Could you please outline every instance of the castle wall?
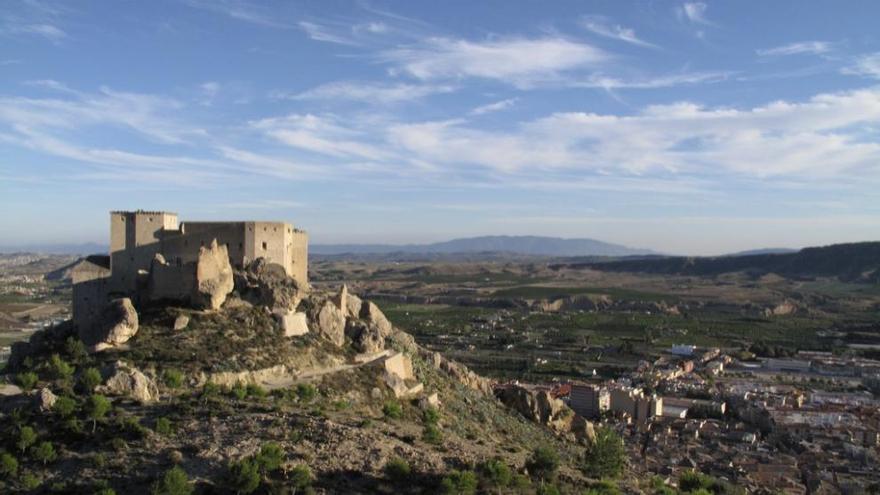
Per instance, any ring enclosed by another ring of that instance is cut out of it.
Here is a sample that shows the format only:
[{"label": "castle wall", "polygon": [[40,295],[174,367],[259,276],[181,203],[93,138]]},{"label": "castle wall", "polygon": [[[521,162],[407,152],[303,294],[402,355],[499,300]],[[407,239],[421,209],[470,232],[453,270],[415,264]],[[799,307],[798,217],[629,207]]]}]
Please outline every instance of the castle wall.
[{"label": "castle wall", "polygon": [[164,300],[185,300],[189,299],[194,291],[196,283],[196,265],[193,263],[187,263],[179,265],[175,264],[163,264],[156,261],[152,267],[152,271],[147,296],[151,301]]},{"label": "castle wall", "polygon": [[80,328],[86,328],[94,322],[102,310],[107,300],[109,278],[111,273],[108,268],[89,262],[87,259],[74,268],[72,275],[73,282],[72,307],[74,325]]},{"label": "castle wall", "polygon": [[173,213],[153,211],[117,212],[111,212],[111,250],[112,291],[117,292],[133,292],[137,286],[137,275],[139,270],[149,271],[152,261],[156,254],[163,252],[163,239],[166,232],[178,230],[177,215]]},{"label": "castle wall", "polygon": [[184,222],[181,229],[172,235],[167,235],[163,254],[169,264],[183,264],[198,261],[199,247],[208,247],[215,238],[219,245],[226,245],[232,265],[239,268],[243,267],[242,261],[244,257],[245,247],[244,231],[246,222]]},{"label": "castle wall", "polygon": [[288,259],[290,264],[288,274],[297,281],[301,288],[308,286],[308,234],[302,231],[293,230],[290,237],[290,255]]}]

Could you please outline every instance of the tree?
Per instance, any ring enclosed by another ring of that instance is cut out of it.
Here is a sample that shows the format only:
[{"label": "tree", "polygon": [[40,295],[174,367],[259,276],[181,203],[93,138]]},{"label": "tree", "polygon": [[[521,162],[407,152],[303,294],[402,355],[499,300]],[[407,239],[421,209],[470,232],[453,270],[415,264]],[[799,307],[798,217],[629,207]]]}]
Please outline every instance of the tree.
[{"label": "tree", "polygon": [[16,444],[20,451],[23,453],[35,443],[37,439],[37,435],[33,428],[29,426],[22,426],[19,433],[19,438]]},{"label": "tree", "polygon": [[15,381],[22,390],[27,391],[33,389],[36,384],[38,380],[37,374],[33,372],[24,372],[16,374]]},{"label": "tree", "polygon": [[530,474],[542,480],[547,479],[552,479],[559,467],[559,457],[555,450],[546,446],[535,448],[530,458],[526,461],[526,466]]},{"label": "tree", "polygon": [[8,453],[4,452],[0,454],[0,472],[4,477],[8,479],[14,477],[18,471],[19,465],[18,461],[15,457]]},{"label": "tree", "polygon": [[239,494],[249,494],[255,491],[259,487],[261,480],[258,463],[253,458],[247,458],[233,463],[229,465],[229,482],[232,488]]},{"label": "tree", "polygon": [[478,486],[478,482],[476,474],[472,471],[453,471],[441,480],[441,493],[448,495],[472,495],[476,493]]},{"label": "tree", "polygon": [[619,476],[625,466],[626,455],[622,439],[610,428],[604,427],[597,429],[595,438],[586,449],[584,460],[584,470],[587,475],[594,478],[613,478]]},{"label": "tree", "polygon": [[298,491],[307,489],[311,485],[312,477],[310,469],[305,465],[296,465],[291,471],[289,477],[289,484],[293,491],[293,495],[295,495]]},{"label": "tree", "polygon": [[98,369],[91,367],[84,370],[80,378],[80,383],[83,389],[88,393],[92,393],[97,386],[101,383],[102,379],[101,375]]},{"label": "tree", "polygon": [[67,380],[74,374],[74,369],[57,354],[53,354],[50,358],[49,363],[49,367],[52,377],[59,380]]},{"label": "tree", "polygon": [[512,480],[512,474],[510,469],[501,459],[492,459],[486,461],[481,467],[480,471],[488,486],[504,487],[508,486]]},{"label": "tree", "polygon": [[166,472],[161,479],[153,486],[152,495],[191,495],[193,492],[193,488],[190,484],[186,472],[177,465]]},{"label": "tree", "polygon": [[47,441],[44,441],[32,448],[32,456],[38,461],[42,462],[44,466],[48,463],[54,461],[57,456],[53,444]]},{"label": "tree", "polygon": [[77,405],[76,400],[71,397],[62,395],[58,397],[52,407],[53,411],[55,412],[63,418],[67,418],[71,416],[75,410]]},{"label": "tree", "polygon": [[88,418],[93,421],[93,427],[92,432],[94,433],[96,429],[96,424],[98,420],[103,419],[112,408],[112,404],[108,398],[99,394],[92,394],[86,403],[86,411]]},{"label": "tree", "polygon": [[277,471],[281,466],[285,458],[285,454],[284,451],[278,443],[270,442],[262,446],[260,452],[257,454],[256,459],[261,471],[268,473],[269,472]]},{"label": "tree", "polygon": [[393,481],[401,482],[407,479],[411,473],[411,469],[408,463],[404,460],[400,458],[393,458],[388,461],[384,467],[384,471],[387,477]]}]

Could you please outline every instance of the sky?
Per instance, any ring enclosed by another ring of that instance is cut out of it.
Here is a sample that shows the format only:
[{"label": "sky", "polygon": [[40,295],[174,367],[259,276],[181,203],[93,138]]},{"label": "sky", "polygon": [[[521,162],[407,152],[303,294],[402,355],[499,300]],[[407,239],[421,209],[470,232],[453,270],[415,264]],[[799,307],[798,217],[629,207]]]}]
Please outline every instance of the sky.
[{"label": "sky", "polygon": [[5,0],[0,7],[0,209],[0,244],[108,242],[110,210],[165,210],[179,213],[181,220],[284,220],[308,231],[312,243],[417,243],[492,234],[586,237],[674,254],[707,255],[763,247],[797,247],[880,239],[880,2],[872,1],[454,1],[291,1],[181,0],[61,2]]}]

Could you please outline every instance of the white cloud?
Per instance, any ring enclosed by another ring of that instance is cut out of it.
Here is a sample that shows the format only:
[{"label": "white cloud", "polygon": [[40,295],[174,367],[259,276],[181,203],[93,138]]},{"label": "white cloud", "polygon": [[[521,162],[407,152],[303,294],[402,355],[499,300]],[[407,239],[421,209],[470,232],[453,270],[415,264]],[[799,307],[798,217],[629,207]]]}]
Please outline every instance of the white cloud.
[{"label": "white cloud", "polygon": [[582,19],[581,23],[584,28],[597,35],[621,41],[635,45],[650,48],[660,48],[656,45],[645,41],[637,37],[634,30],[617,24],[611,24],[604,16],[587,16]]},{"label": "white cloud", "polygon": [[259,4],[251,2],[244,2],[240,0],[183,0],[191,7],[209,11],[219,14],[227,16],[233,19],[249,23],[268,27],[279,28],[291,28],[289,24],[280,21],[277,14],[270,13],[259,7]]},{"label": "white cloud", "polygon": [[706,16],[706,13],[708,9],[708,4],[701,2],[686,2],[681,7],[680,13],[691,22],[700,24],[713,25]]},{"label": "white cloud", "polygon": [[305,100],[352,100],[370,103],[387,104],[416,100],[435,94],[454,92],[455,87],[450,85],[404,84],[386,84],[352,81],[342,81],[328,83],[298,94],[291,95],[277,92],[274,96],[282,98]]},{"label": "white cloud", "polygon": [[307,21],[301,21],[296,24],[312,39],[318,41],[353,46],[360,44],[355,40],[323,25]]},{"label": "white cloud", "polygon": [[594,75],[582,80],[576,80],[568,83],[570,87],[598,88],[611,90],[618,89],[651,89],[707,83],[714,83],[726,80],[733,74],[729,72],[719,72],[695,72],[643,78],[635,78],[625,79],[614,77],[598,75]]},{"label": "white cloud", "polygon": [[841,70],[845,74],[866,76],[878,79],[880,79],[880,52],[875,52],[877,53],[868,54],[857,57],[854,64]]},{"label": "white cloud", "polygon": [[771,48],[755,50],[759,56],[784,56],[802,54],[812,54],[817,55],[826,53],[831,50],[831,43],[824,41],[805,41],[801,42],[796,42]]},{"label": "white cloud", "polygon": [[481,115],[504,110],[513,106],[518,100],[518,98],[511,98],[480,106],[479,106],[470,111],[470,115]]},{"label": "white cloud", "polygon": [[59,43],[68,37],[66,32],[54,25],[46,23],[24,24],[7,23],[4,27],[0,28],[0,33],[10,35],[28,35],[41,37],[53,43]]},{"label": "white cloud", "polygon": [[389,158],[390,154],[385,150],[362,141],[363,132],[344,125],[336,119],[330,116],[324,116],[292,114],[285,117],[265,119],[250,123],[252,127],[263,132],[279,142],[294,148],[324,155],[340,158],[357,158],[371,160],[381,160]]},{"label": "white cloud", "polygon": [[467,40],[435,37],[413,46],[401,47],[383,51],[379,58],[395,65],[396,71],[423,80],[470,78],[492,79],[513,84],[519,87],[529,87],[537,83],[558,80],[562,74],[577,69],[596,67],[608,60],[609,56],[599,48],[558,37],[547,37],[535,39],[521,38],[499,38],[476,42]]}]

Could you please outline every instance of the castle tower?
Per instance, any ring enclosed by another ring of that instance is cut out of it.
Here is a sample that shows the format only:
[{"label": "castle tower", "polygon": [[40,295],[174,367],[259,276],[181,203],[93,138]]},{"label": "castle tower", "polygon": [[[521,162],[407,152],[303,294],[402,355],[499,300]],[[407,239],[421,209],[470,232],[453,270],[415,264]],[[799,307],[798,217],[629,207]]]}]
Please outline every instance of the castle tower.
[{"label": "castle tower", "polygon": [[178,218],[176,213],[138,210],[133,212],[119,211],[111,212],[110,266],[113,280],[113,289],[122,292],[132,292],[136,287],[136,278],[139,270],[149,270],[155,254],[163,252],[163,240],[168,231],[178,231]]}]

